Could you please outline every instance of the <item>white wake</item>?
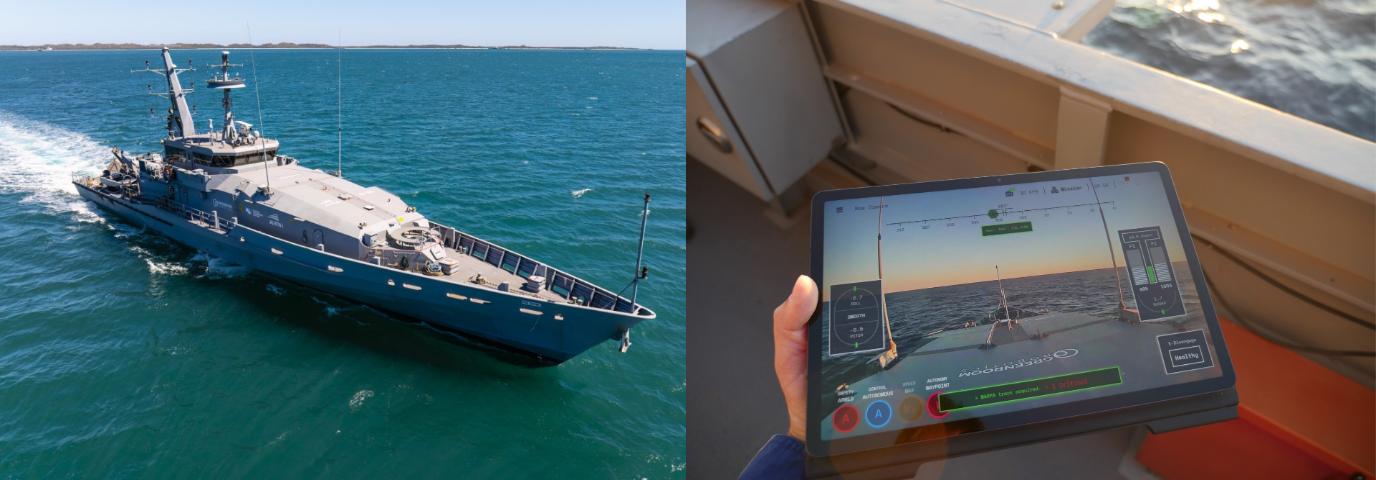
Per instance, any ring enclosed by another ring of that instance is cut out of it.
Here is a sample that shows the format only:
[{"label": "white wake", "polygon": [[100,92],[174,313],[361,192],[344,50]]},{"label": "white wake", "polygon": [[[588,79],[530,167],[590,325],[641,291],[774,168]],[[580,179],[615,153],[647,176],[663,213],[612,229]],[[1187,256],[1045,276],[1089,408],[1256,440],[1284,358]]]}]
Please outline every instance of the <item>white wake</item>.
[{"label": "white wake", "polygon": [[25,194],[21,202],[41,204],[56,213],[74,213],[80,221],[100,222],[100,218],[78,196],[70,180],[74,173],[98,173],[110,158],[110,148],[83,134],[45,123],[31,120],[5,112],[0,112],[0,193],[12,193]]},{"label": "white wake", "polygon": [[[141,235],[144,230],[118,223],[107,223],[77,193],[71,182],[73,174],[96,174],[102,170],[111,158],[110,148],[83,134],[42,122],[31,120],[0,110],[0,193],[24,195],[20,202],[42,205],[51,213],[59,214],[72,213],[78,221],[104,223],[118,239]],[[129,248],[147,263],[149,272],[155,275],[179,276],[191,273],[190,266],[200,263],[207,265],[199,277],[211,279],[244,277],[250,269],[201,253],[188,260],[167,259],[135,245]]]}]

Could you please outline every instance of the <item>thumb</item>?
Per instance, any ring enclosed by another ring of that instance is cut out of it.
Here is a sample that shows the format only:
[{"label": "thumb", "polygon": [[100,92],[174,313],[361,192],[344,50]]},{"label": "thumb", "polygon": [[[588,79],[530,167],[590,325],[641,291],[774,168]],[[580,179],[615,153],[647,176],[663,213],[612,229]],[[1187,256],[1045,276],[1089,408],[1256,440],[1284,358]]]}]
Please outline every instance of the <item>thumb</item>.
[{"label": "thumb", "polygon": [[775,316],[776,327],[785,331],[794,331],[803,329],[816,309],[818,297],[817,286],[811,278],[805,275],[800,275],[796,281],[788,299],[776,309]]}]

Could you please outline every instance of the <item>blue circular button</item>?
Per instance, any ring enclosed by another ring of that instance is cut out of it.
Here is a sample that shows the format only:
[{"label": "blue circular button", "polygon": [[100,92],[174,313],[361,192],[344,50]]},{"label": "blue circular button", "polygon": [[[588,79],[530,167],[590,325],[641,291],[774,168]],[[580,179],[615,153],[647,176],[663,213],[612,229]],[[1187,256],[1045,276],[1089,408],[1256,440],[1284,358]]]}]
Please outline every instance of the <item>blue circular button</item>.
[{"label": "blue circular button", "polygon": [[891,420],[893,413],[891,405],[886,400],[876,400],[869,404],[866,409],[865,420],[870,427],[878,429],[886,426]]}]

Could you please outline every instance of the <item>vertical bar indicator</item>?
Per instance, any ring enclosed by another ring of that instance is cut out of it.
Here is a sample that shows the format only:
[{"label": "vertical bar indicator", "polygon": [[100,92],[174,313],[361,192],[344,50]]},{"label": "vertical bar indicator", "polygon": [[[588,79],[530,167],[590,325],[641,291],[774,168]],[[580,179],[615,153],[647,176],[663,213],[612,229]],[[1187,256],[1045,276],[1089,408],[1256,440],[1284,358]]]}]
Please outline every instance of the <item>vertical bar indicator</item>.
[{"label": "vertical bar indicator", "polygon": [[1131,283],[1132,292],[1142,321],[1158,321],[1180,316],[1185,314],[1183,299],[1178,287],[1171,262],[1167,254],[1160,226],[1142,228],[1122,230],[1118,232]]}]

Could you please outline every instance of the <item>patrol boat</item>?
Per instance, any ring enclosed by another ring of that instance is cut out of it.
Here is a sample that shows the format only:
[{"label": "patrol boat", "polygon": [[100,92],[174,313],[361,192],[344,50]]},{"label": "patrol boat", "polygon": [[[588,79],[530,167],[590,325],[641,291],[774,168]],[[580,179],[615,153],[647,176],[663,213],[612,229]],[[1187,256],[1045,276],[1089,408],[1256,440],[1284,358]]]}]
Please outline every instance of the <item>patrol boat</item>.
[{"label": "patrol boat", "polygon": [[629,299],[509,249],[429,219],[395,195],[376,187],[362,187],[343,178],[339,170],[327,172],[302,166],[296,159],[279,153],[279,141],[264,137],[253,125],[235,119],[231,110],[231,91],[246,87],[243,79],[230,72],[229,51],[222,52],[218,71],[206,86],[223,92],[224,117],[219,131],[197,133],[178,75],[189,69],[176,66],[167,47],[162,50],[163,68],[140,69],[165,76],[168,90],[157,94],[171,99],[162,151],[133,156],[114,148],[114,158],[99,176],[74,176],[79,195],[101,207],[191,247],[260,272],[331,293],[551,363],[563,362],[606,340],[620,340],[623,353],[630,345],[630,329],[639,322],[655,318],[655,312],[635,302],[639,285],[649,270],[640,264],[649,196],[645,195],[639,248]]}]

